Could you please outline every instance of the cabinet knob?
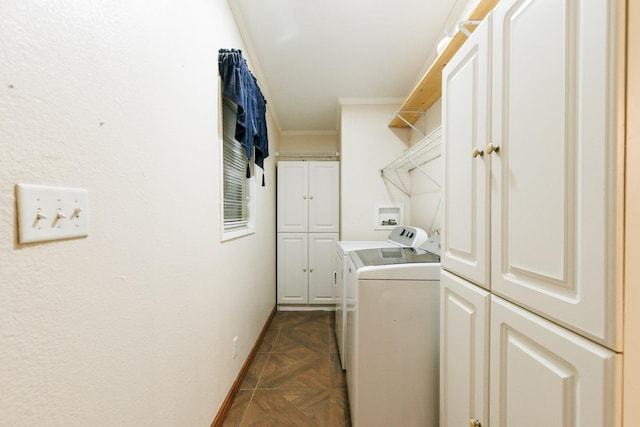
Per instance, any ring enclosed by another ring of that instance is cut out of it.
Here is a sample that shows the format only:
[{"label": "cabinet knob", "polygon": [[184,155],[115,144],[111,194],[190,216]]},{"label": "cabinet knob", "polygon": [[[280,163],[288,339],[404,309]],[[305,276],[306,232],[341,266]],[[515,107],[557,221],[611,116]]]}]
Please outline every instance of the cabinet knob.
[{"label": "cabinet knob", "polygon": [[469,419],[469,427],[481,427],[481,425],[480,421],[473,419]]},{"label": "cabinet knob", "polygon": [[307,272],[307,269],[305,268],[303,268],[303,272]]},{"label": "cabinet knob", "polygon": [[309,269],[309,272],[312,273],[313,272],[313,268]]},{"label": "cabinet knob", "polygon": [[472,152],[472,157],[475,158],[478,156],[482,156],[484,153],[483,149],[481,148],[474,148]]},{"label": "cabinet knob", "polygon": [[490,143],[486,146],[486,150],[487,154],[490,154],[495,151],[495,152],[499,151],[499,147],[498,145],[494,145],[491,143]]},{"label": "cabinet knob", "polygon": [[313,196],[308,197],[311,199],[313,199]]},{"label": "cabinet knob", "polygon": [[304,194],[303,199],[306,200],[307,198],[306,194],[305,196]]}]

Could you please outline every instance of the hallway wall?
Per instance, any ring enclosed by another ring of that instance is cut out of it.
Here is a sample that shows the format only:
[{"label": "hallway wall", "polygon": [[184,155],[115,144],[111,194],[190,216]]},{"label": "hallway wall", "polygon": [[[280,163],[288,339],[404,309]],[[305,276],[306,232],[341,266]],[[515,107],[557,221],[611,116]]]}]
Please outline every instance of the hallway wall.
[{"label": "hallway wall", "polygon": [[[256,234],[220,243],[220,141],[218,123],[217,49],[244,48],[226,0],[137,0],[132,2],[7,0],[0,4],[0,417],[3,425],[96,426],[209,426],[275,303],[275,171],[273,155],[266,162],[266,187],[257,186],[258,205]],[[87,238],[27,245],[17,244],[14,184],[23,183],[88,188],[91,229]],[[271,152],[277,151],[278,136],[270,125]],[[238,335],[238,356],[233,360],[232,339]]]}]

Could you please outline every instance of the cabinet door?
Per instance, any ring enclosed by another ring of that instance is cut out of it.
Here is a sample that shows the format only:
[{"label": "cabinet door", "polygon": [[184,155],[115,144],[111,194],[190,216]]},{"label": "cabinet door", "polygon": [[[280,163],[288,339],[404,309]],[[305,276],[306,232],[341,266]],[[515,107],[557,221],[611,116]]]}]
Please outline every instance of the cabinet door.
[{"label": "cabinet door", "polygon": [[442,266],[484,287],[489,288],[489,227],[490,223],[489,202],[489,156],[484,155],[484,150],[489,138],[490,125],[489,120],[489,82],[490,16],[476,30],[447,65],[443,72],[443,124],[445,175],[443,188],[444,202],[442,249]]},{"label": "cabinet door", "polygon": [[309,233],[309,302],[311,304],[330,304],[335,302],[333,295],[335,269],[334,268],[334,260],[338,235],[337,233]]},{"label": "cabinet door", "polygon": [[278,233],[277,238],[277,299],[278,303],[302,303],[306,304],[308,301],[308,233]]},{"label": "cabinet door", "polygon": [[618,417],[620,406],[615,398],[621,385],[621,356],[550,322],[492,295],[491,312],[491,344],[490,385],[491,393],[490,426],[495,427],[605,427],[615,427],[620,425]]},{"label": "cabinet door", "polygon": [[491,285],[493,291],[602,344],[617,350],[621,350],[621,281],[622,201],[622,151],[618,126],[622,114],[616,92],[622,81],[622,69],[616,61],[623,47],[624,21],[620,19],[623,2],[615,0],[502,0],[493,11],[493,76],[492,143],[500,148],[491,155],[492,194]]},{"label": "cabinet door", "polygon": [[278,162],[277,175],[278,180],[277,185],[277,232],[304,232],[308,231],[308,166],[306,162]]},{"label": "cabinet door", "polygon": [[490,294],[486,291],[443,270],[441,278],[440,333],[440,427],[454,427],[468,425],[469,419],[477,420],[488,427],[489,391],[489,322]]},{"label": "cabinet door", "polygon": [[328,162],[309,162],[309,232],[339,232],[339,163],[334,161]]}]

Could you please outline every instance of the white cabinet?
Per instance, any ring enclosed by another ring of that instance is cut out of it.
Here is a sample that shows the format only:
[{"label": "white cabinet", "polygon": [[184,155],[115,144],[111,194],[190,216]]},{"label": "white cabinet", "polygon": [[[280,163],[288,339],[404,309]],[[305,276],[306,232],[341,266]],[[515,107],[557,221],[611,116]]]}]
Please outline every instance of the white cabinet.
[{"label": "white cabinet", "polygon": [[440,330],[440,360],[447,362],[440,364],[440,427],[466,426],[470,419],[478,420],[483,425],[488,426],[489,404],[489,333],[490,293],[470,283],[443,270],[441,277]]},{"label": "white cabinet", "polygon": [[490,158],[484,155],[484,150],[489,140],[490,125],[489,100],[490,75],[489,71],[490,45],[490,14],[453,57],[443,72],[442,106],[443,116],[443,154],[445,165],[443,192],[444,203],[442,247],[442,267],[449,269],[483,287],[489,287],[489,272],[490,188],[489,184]]},{"label": "white cabinet", "polygon": [[[623,156],[624,24],[624,0],[502,0],[443,70],[444,206],[442,249],[443,289],[441,327],[441,418],[443,426],[468,425],[470,419],[478,419],[483,426],[620,426],[620,380],[622,341]],[[490,378],[477,374],[490,363]],[[492,326],[483,334],[478,318]],[[477,344],[491,342],[489,350]]]},{"label": "white cabinet", "polygon": [[616,67],[616,37],[624,22],[616,23],[618,0],[567,1],[541,0],[525,2],[511,0],[501,2],[493,12],[492,144],[501,148],[491,155],[492,194],[491,223],[491,287],[493,291],[608,347],[621,351],[622,282],[620,277],[622,257],[615,250],[622,244],[623,135],[616,127],[618,116],[618,92],[622,79],[618,79]]},{"label": "white cabinet", "polygon": [[309,164],[306,162],[279,162],[277,169],[277,232],[308,232],[308,211],[309,207],[308,198],[308,168]]},{"label": "white cabinet", "polygon": [[302,303],[306,304],[308,301],[308,255],[309,251],[308,246],[309,242],[308,237],[308,233],[278,233],[277,240],[277,297],[278,303]]},{"label": "white cabinet", "polygon": [[522,427],[555,426],[560,427],[599,427],[619,425],[620,407],[616,407],[616,395],[621,385],[621,356],[553,323],[493,295],[491,305],[491,393],[490,424],[482,424],[497,427],[517,426]]},{"label": "white cabinet", "polygon": [[338,239],[339,223],[339,171],[338,162],[325,162],[279,161],[278,166],[277,223],[277,304],[330,304],[334,302],[333,289],[335,277],[334,261],[335,251],[335,243]]},{"label": "white cabinet", "polygon": [[277,244],[278,255],[277,260],[277,292],[279,304],[329,304],[334,302],[332,289],[335,278],[334,260],[335,254],[335,245],[339,236],[335,233],[278,233]]},{"label": "white cabinet", "polygon": [[277,232],[339,232],[339,163],[334,161],[318,161],[314,162],[292,161],[279,161],[277,170],[278,182],[277,213]]},{"label": "white cabinet", "polygon": [[619,400],[616,395],[621,386],[622,356],[488,292],[444,270],[441,277],[442,288],[440,321],[441,325],[440,348],[440,427],[468,426],[469,420],[476,420],[483,426],[501,426],[536,427],[540,426],[577,427],[599,427],[619,425]]},{"label": "white cabinet", "polygon": [[[445,139],[445,204],[442,266],[466,278],[612,349],[621,350],[621,255],[616,252],[622,241],[622,145],[616,126],[619,83],[614,52],[617,33],[615,0],[573,2],[553,0],[520,1],[502,0],[491,14],[492,31],[482,26],[473,34],[471,43],[460,50],[443,72],[443,115]],[[491,76],[491,93],[487,92],[489,71]],[[484,152],[473,157],[476,149]]]},{"label": "white cabinet", "polygon": [[334,259],[336,250],[335,249],[338,238],[338,233],[309,233],[309,304],[320,304],[324,303],[331,304],[335,302],[333,295],[333,288],[336,276]]}]

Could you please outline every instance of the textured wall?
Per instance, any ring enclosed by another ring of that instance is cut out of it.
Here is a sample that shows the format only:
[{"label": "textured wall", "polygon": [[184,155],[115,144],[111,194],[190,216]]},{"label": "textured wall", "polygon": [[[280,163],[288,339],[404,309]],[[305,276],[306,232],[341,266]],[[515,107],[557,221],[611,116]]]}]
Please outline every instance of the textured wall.
[{"label": "textured wall", "polygon": [[[385,240],[390,230],[375,230],[375,206],[400,203],[404,203],[405,223],[407,225],[411,213],[409,198],[380,176],[380,170],[405,151],[409,147],[403,141],[407,139],[406,129],[392,130],[387,125],[400,105],[381,104],[377,105],[355,104],[342,104],[341,109],[341,231],[341,240]],[[405,179],[409,179],[408,173]]]},{"label": "textured wall", "polygon": [[[422,172],[416,169],[411,172],[411,213],[410,224],[425,229],[429,235],[435,230],[441,228],[441,221],[443,210],[443,204],[440,188],[424,175],[424,172],[441,186],[444,178],[443,162],[441,156],[423,165]],[[441,126],[441,100],[438,100],[428,109],[420,120],[416,123],[416,127],[428,135],[436,129]],[[424,139],[416,132],[411,132],[412,146]]]},{"label": "textured wall", "polygon": [[[220,244],[220,175],[219,164],[217,50],[221,47],[243,48],[226,0],[45,1],[7,0],[0,2],[0,424],[15,426],[209,426],[275,302],[275,175],[272,157],[267,161],[267,188],[258,187],[258,221],[256,234]],[[14,186],[15,182],[89,188],[90,231],[89,238],[39,244],[17,245]],[[232,338],[239,335],[239,357],[232,359]]]},{"label": "textured wall", "polygon": [[299,132],[283,133],[280,138],[280,152],[284,153],[317,152],[339,152],[338,135],[332,134],[319,134]]}]

